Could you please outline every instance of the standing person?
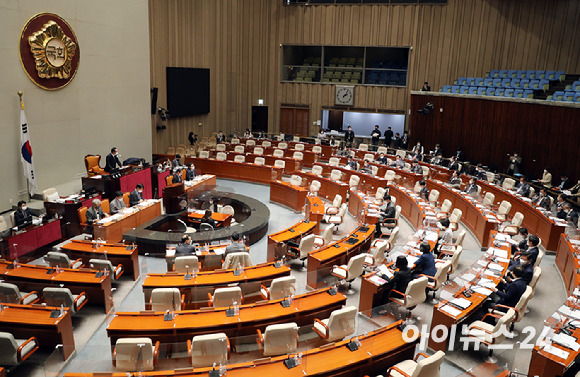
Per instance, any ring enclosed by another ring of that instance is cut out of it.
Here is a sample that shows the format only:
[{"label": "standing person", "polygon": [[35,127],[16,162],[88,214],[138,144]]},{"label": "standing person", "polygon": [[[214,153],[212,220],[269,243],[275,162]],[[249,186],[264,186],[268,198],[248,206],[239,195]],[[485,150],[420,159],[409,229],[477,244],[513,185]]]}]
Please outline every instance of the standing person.
[{"label": "standing person", "polygon": [[[375,127],[373,131],[371,133],[371,140],[372,144],[374,147],[378,146],[379,140],[380,136],[381,138],[381,133],[378,125],[375,125]],[[376,148],[373,148],[373,150],[376,150]]]},{"label": "standing person", "polygon": [[188,139],[190,143],[191,147],[192,146],[194,145],[196,141],[196,137],[194,132],[192,131],[190,131],[188,135]]},{"label": "standing person", "polygon": [[105,169],[104,167],[105,172],[110,173],[114,172],[117,168],[117,164],[119,168],[123,166],[122,165],[118,157],[118,152],[116,147],[112,147],[114,148],[111,148],[111,152],[106,156],[106,164]]},{"label": "standing person", "polygon": [[355,135],[353,131],[352,130],[351,126],[348,126],[347,130],[345,133],[345,147],[347,148],[351,148],[354,141]]},{"label": "standing person", "polygon": [[138,185],[137,183],[135,190],[130,193],[129,197],[130,207],[132,207],[144,201],[142,193],[143,191],[144,186],[140,183]]},{"label": "standing person", "polygon": [[394,134],[391,128],[392,127],[388,127],[384,134],[385,139],[384,141],[384,145],[388,147],[390,147]]},{"label": "standing person", "polygon": [[253,137],[252,136],[252,134],[250,130],[248,129],[250,128],[246,128],[245,132],[244,133],[244,137],[249,138]]},{"label": "standing person", "polygon": [[426,81],[421,89],[421,91],[427,91],[425,92],[431,91],[431,88],[427,81]]},{"label": "standing person", "polygon": [[33,216],[30,210],[26,205],[26,201],[18,201],[18,209],[14,212],[14,216],[15,226],[21,228],[32,224],[32,218]]},{"label": "standing person", "polygon": [[395,135],[393,143],[393,147],[397,149],[401,149],[402,147],[402,140],[399,133],[395,133]]},{"label": "standing person", "polygon": [[544,186],[548,188],[552,187],[552,175],[546,167],[543,171],[542,177],[538,182]]},{"label": "standing person", "polygon": [[126,208],[125,202],[123,200],[123,192],[118,190],[115,194],[115,199],[113,199],[110,203],[110,211],[111,215],[113,215],[120,212],[123,208]]},{"label": "standing person", "polygon": [[408,149],[409,141],[408,131],[404,131],[404,133],[401,139],[402,148],[406,150]]},{"label": "standing person", "polygon": [[512,176],[518,174],[520,174],[521,169],[522,159],[518,154],[518,151],[514,151],[514,155],[510,156],[508,164],[507,174]]},{"label": "standing person", "polygon": [[456,157],[458,161],[465,161],[465,154],[461,146],[458,146],[456,152]]}]

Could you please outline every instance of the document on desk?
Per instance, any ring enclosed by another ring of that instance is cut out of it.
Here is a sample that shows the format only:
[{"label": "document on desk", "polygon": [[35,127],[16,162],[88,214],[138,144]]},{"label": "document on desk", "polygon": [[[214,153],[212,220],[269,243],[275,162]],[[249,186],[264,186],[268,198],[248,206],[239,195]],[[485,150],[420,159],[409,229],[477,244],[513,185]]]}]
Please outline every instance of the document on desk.
[{"label": "document on desk", "polygon": [[486,296],[490,296],[492,292],[492,291],[484,287],[478,286],[474,286],[476,287],[472,287],[472,290],[477,293]]},{"label": "document on desk", "polygon": [[458,309],[450,305],[444,305],[440,307],[440,310],[449,314],[454,317],[458,317],[462,312]]},{"label": "document on desk", "polygon": [[462,274],[460,278],[466,282],[469,282],[473,281],[476,277],[476,275],[471,273]]},{"label": "document on desk", "polygon": [[377,275],[372,275],[368,280],[372,283],[378,286],[382,285],[387,282],[379,276]]},{"label": "document on desk", "polygon": [[504,267],[496,263],[490,263],[488,266],[489,269],[496,271],[503,271]]},{"label": "document on desk", "polygon": [[565,347],[573,350],[577,353],[580,348],[580,346],[577,342],[577,340],[575,337],[562,333],[558,333],[553,336],[552,340],[553,342]]},{"label": "document on desk", "polygon": [[486,278],[482,278],[478,281],[477,285],[481,287],[488,288],[495,288],[496,286],[496,284],[491,280]]},{"label": "document on desk", "polygon": [[221,247],[219,248],[215,248],[214,251],[216,255],[223,255],[225,253],[226,247]]},{"label": "document on desk", "polygon": [[451,299],[450,303],[462,309],[466,309],[472,305],[472,302],[464,298],[456,298],[452,300]]},{"label": "document on desk", "polygon": [[488,254],[503,258],[507,258],[508,254],[507,250],[491,247],[485,252]]},{"label": "document on desk", "polygon": [[569,355],[569,352],[563,350],[550,345],[546,345],[543,350],[546,352],[556,356],[563,359],[567,359]]}]

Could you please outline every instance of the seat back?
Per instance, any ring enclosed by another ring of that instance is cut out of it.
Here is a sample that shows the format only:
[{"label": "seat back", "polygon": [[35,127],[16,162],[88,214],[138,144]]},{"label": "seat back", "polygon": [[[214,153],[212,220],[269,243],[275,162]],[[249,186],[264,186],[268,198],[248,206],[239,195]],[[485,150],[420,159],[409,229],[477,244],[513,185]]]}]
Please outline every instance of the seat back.
[{"label": "seat back", "polygon": [[244,146],[240,145],[236,145],[234,148],[234,152],[237,153],[245,153],[245,149]]},{"label": "seat back", "polygon": [[109,274],[111,274],[112,279],[114,280],[115,278],[114,269],[112,264],[110,260],[102,259],[91,259],[90,258],[89,263],[91,269],[100,270],[102,271],[107,270]]},{"label": "seat back", "polygon": [[261,157],[256,157],[254,160],[254,164],[262,166],[265,165],[265,158]]},{"label": "seat back", "polygon": [[457,271],[458,263],[460,259],[461,254],[463,249],[461,245],[460,245],[456,247],[454,252],[450,260],[451,264],[449,273]]},{"label": "seat back", "polygon": [[294,149],[298,151],[304,151],[305,147],[304,144],[300,143],[294,146]]},{"label": "seat back", "polygon": [[317,145],[316,145],[312,147],[312,152],[316,154],[321,154],[322,152],[322,147]]},{"label": "seat back", "polygon": [[360,181],[360,177],[356,175],[351,175],[349,182],[349,188],[358,187]]},{"label": "seat back", "polygon": [[312,193],[318,193],[319,190],[321,186],[321,184],[319,181],[315,180],[314,179],[311,183],[309,190]]},{"label": "seat back", "polygon": [[386,147],[382,146],[377,148],[377,153],[381,154],[379,153],[387,154],[388,151]]},{"label": "seat back", "polygon": [[512,322],[515,317],[515,310],[509,309],[497,322],[493,330],[491,335],[493,344],[498,344],[502,342],[510,332],[505,331],[510,328]]},{"label": "seat back", "polygon": [[339,166],[340,159],[336,157],[331,157],[329,160],[329,166],[331,166],[335,167]]},{"label": "seat back", "polygon": [[0,232],[6,231],[9,227],[3,216],[0,216]]},{"label": "seat back", "polygon": [[395,179],[396,174],[395,171],[391,170],[387,170],[384,177],[386,179],[389,181],[394,181]]},{"label": "seat back", "polygon": [[191,255],[185,256],[179,256],[175,258],[174,265],[174,271],[180,273],[197,273],[199,270],[199,261],[197,256]]},{"label": "seat back", "polygon": [[265,150],[261,147],[255,147],[253,151],[253,154],[258,155],[263,155],[264,151]]},{"label": "seat back", "polygon": [[[393,246],[394,246],[399,233],[400,229],[397,225],[396,227],[394,227],[390,235],[389,240],[390,244]],[[400,214],[400,210],[398,213]],[[397,207],[399,207],[398,205]]]},{"label": "seat back", "polygon": [[502,187],[505,189],[512,189],[515,185],[515,180],[511,178],[507,177],[503,180]]},{"label": "seat back", "polygon": [[86,224],[87,222],[86,211],[87,213],[88,208],[83,206],[77,210],[78,217],[81,224]]},{"label": "seat back", "polygon": [[271,147],[271,142],[266,140],[262,141],[262,147]]},{"label": "seat back", "polygon": [[249,252],[235,252],[227,255],[225,260],[222,266],[222,268],[226,269],[230,269],[237,268],[238,264],[243,268],[247,267],[251,267],[253,264]]},{"label": "seat back", "polygon": [[303,160],[303,153],[299,151],[295,151],[293,154],[293,159],[299,160]]},{"label": "seat back", "polygon": [[156,288],[151,291],[151,309],[154,311],[181,310],[181,296],[180,292],[178,288]]},{"label": "seat back", "polygon": [[278,157],[279,158],[284,156],[284,151],[280,149],[275,149],[273,153],[273,154],[274,157]]},{"label": "seat back", "polygon": [[341,171],[337,169],[333,169],[331,172],[330,179],[334,181],[340,181],[342,177],[342,173]]},{"label": "seat back", "polygon": [[438,290],[446,280],[446,277],[450,270],[452,265],[451,261],[445,261],[445,262],[439,265],[434,276],[435,280],[435,284],[433,288],[434,290]]},{"label": "seat back", "polygon": [[323,239],[324,243],[324,245],[327,245],[333,241],[333,231],[334,227],[332,224],[328,224],[322,231],[320,234],[320,235]]},{"label": "seat back", "polygon": [[510,212],[512,205],[510,202],[503,200],[505,201],[502,201],[498,209],[498,214],[502,215],[506,215]]},{"label": "seat back", "polygon": [[92,176],[102,174],[104,173],[104,171],[100,166],[100,162],[101,156],[99,155],[86,155],[84,159],[85,163],[85,165],[88,176]]},{"label": "seat back", "polygon": [[255,140],[251,139],[247,139],[249,140],[246,140],[246,145],[249,146],[255,146],[256,144]]},{"label": "seat back", "polygon": [[225,161],[227,158],[227,156],[225,152],[218,152],[216,155],[216,160],[221,161]]},{"label": "seat back", "polygon": [[373,161],[374,159],[374,154],[368,153],[364,155],[363,160]]},{"label": "seat back", "polygon": [[437,351],[436,353],[426,358],[420,360],[417,364],[414,372],[413,377],[440,377],[440,368],[445,355],[444,351]]},{"label": "seat back", "polygon": [[323,170],[322,166],[316,165],[314,165],[311,170],[311,173],[317,176],[322,176]]},{"label": "seat back", "polygon": [[375,195],[375,199],[380,200],[382,200],[384,197],[386,190],[382,187],[378,187]]},{"label": "seat back", "polygon": [[11,333],[5,332],[0,332],[0,348],[3,352],[0,352],[0,365],[9,366],[19,365],[18,356],[18,349],[19,347],[14,337]]},{"label": "seat back", "polygon": [[271,284],[269,288],[269,294],[270,300],[276,300],[295,295],[296,282],[296,278],[292,276],[287,276],[273,279]]},{"label": "seat back", "polygon": [[171,146],[170,145],[167,149],[167,154],[174,155],[176,152],[175,147]]},{"label": "seat back", "polygon": [[533,274],[532,278],[528,286],[532,288],[532,296],[534,295],[537,283],[542,273],[542,269],[539,267],[534,267]]},{"label": "seat back", "polygon": [[447,214],[450,210],[452,205],[452,203],[449,199],[445,199],[442,204],[441,207],[441,211],[443,212],[447,212]]},{"label": "seat back", "polygon": [[533,289],[529,286],[527,286],[525,292],[523,293],[515,307],[516,311],[515,316],[513,320],[515,322],[519,322],[523,318],[529,301],[532,297],[533,293]]},{"label": "seat back", "polygon": [[364,254],[360,254],[351,258],[348,263],[347,268],[348,272],[346,280],[349,281],[356,279],[356,277],[361,276],[363,272],[363,266],[366,255]]},{"label": "seat back", "polygon": [[42,293],[44,301],[48,306],[60,307],[61,305],[66,308],[70,308],[71,311],[74,315],[75,311],[74,298],[71,291],[67,288],[53,287],[47,287],[43,289]]},{"label": "seat back", "polygon": [[285,168],[285,161],[283,160],[275,160],[274,165],[274,167],[281,168]]},{"label": "seat back", "polygon": [[219,143],[221,144],[217,144],[215,150],[218,151],[224,151],[226,150],[226,146],[227,145]]},{"label": "seat back", "polygon": [[121,338],[117,340],[115,348],[116,360],[116,369],[124,371],[149,371],[154,369],[154,363],[153,346],[150,338]]},{"label": "seat back", "polygon": [[494,203],[495,199],[495,195],[491,192],[486,192],[486,193],[483,200],[483,205],[486,206],[492,206]]},{"label": "seat back", "polygon": [[286,149],[288,148],[288,144],[285,142],[281,142],[278,144],[278,148],[282,149]]},{"label": "seat back", "polygon": [[360,146],[359,147],[358,149],[362,151],[368,151],[368,144],[362,143],[358,145]]},{"label": "seat back", "polygon": [[228,287],[226,288],[219,288],[215,289],[213,296],[213,307],[228,307],[234,305],[240,305],[242,302],[242,291],[240,287]]},{"label": "seat back", "polygon": [[103,199],[101,202],[101,208],[104,213],[109,214],[110,212],[110,204],[109,199]]},{"label": "seat back", "polygon": [[209,158],[209,151],[208,151],[203,150],[199,152],[199,158],[203,158],[205,159]]},{"label": "seat back", "polygon": [[288,323],[286,324],[279,324],[267,326],[263,335],[264,341],[264,356],[282,355],[292,353],[297,349],[298,327],[296,323]]},{"label": "seat back", "polygon": [[240,143],[240,139],[235,137],[231,139],[230,142],[232,144],[238,144]]},{"label": "seat back", "polygon": [[330,342],[340,340],[349,335],[354,333],[356,326],[356,319],[358,311],[357,307],[353,306],[346,306],[346,307],[333,311],[330,316],[328,322],[328,333],[329,335],[327,340]]},{"label": "seat back", "polygon": [[245,161],[245,156],[241,155],[236,155],[234,158],[234,162],[244,163]]},{"label": "seat back", "polygon": [[52,187],[53,188],[49,188],[42,191],[43,200],[46,201],[55,201],[60,198],[56,189]]},{"label": "seat back", "polygon": [[67,254],[60,252],[49,251],[44,257],[44,261],[51,267],[70,268],[71,266],[71,262]]},{"label": "seat back", "polygon": [[341,205],[338,214],[339,217],[343,218],[345,216],[347,209],[347,205],[348,204],[344,203],[342,204]]},{"label": "seat back", "polygon": [[524,215],[520,212],[516,212],[513,217],[511,223],[514,227],[515,226],[519,227],[523,223]]},{"label": "seat back", "polygon": [[466,235],[466,230],[461,230],[457,238],[456,243],[458,245],[462,245],[463,242]]},{"label": "seat back", "polygon": [[396,156],[400,156],[401,159],[405,159],[406,155],[406,151],[404,150],[398,149],[395,153]]},{"label": "seat back", "polygon": [[235,211],[233,207],[230,205],[226,205],[222,207],[219,212],[223,214],[228,214],[232,216],[236,215],[235,214]]},{"label": "seat back", "polygon": [[369,250],[374,259],[374,264],[376,265],[380,265],[385,259],[385,252],[390,243],[389,241],[379,240],[378,240],[374,247]]},{"label": "seat back", "polygon": [[423,276],[413,280],[409,283],[405,293],[405,301],[404,305],[406,309],[413,308],[426,300],[426,290],[428,282],[428,278]]},{"label": "seat back", "polygon": [[378,166],[372,165],[371,168],[371,173],[373,176],[377,176],[378,174],[378,168],[379,170]]},{"label": "seat back", "polygon": [[168,186],[172,184],[173,182],[173,175],[169,175],[165,178],[166,182],[166,186],[167,184]]},{"label": "seat back", "polygon": [[332,206],[337,208],[340,207],[340,206],[342,202],[342,196],[340,194],[336,194],[332,204]]},{"label": "seat back", "polygon": [[210,334],[194,336],[191,343],[192,361],[193,368],[208,367],[221,364],[224,365],[227,363],[229,348],[229,344],[228,339],[225,333],[216,333],[214,334]]},{"label": "seat back", "polygon": [[307,257],[309,252],[310,252],[314,249],[314,245],[315,235],[311,234],[301,238],[300,243],[299,242],[300,259],[305,258]]},{"label": "seat back", "polygon": [[452,211],[452,212],[449,218],[450,223],[451,222],[458,223],[461,219],[462,215],[462,211],[460,209],[456,208]]},{"label": "seat back", "polygon": [[214,229],[212,225],[207,223],[201,223],[200,226],[200,232],[203,231],[213,231]]},{"label": "seat back", "polygon": [[440,195],[440,193],[438,190],[434,189],[432,189],[429,194],[429,201],[432,205],[433,204],[437,202]]},{"label": "seat back", "polygon": [[302,184],[302,177],[298,175],[292,175],[290,180],[290,184],[296,186],[301,186]]},{"label": "seat back", "polygon": [[4,282],[0,282],[0,303],[12,303],[19,304],[22,296],[20,292],[18,287],[14,284]]},{"label": "seat back", "polygon": [[536,262],[534,264],[534,268],[539,266],[545,254],[544,250],[540,249],[539,250],[538,257],[536,258]]}]

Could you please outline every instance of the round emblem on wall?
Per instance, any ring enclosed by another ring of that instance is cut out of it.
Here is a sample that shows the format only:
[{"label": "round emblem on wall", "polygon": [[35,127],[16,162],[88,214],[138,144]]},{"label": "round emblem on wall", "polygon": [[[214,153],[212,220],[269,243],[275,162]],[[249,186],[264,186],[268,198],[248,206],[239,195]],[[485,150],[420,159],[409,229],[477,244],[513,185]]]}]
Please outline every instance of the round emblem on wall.
[{"label": "round emblem on wall", "polygon": [[80,59],[80,52],[76,36],[68,23],[57,15],[49,13],[41,13],[31,18],[23,28],[20,38],[20,57],[23,68],[30,79],[41,88],[48,90],[55,90],[63,88],[71,82],[77,72]]}]

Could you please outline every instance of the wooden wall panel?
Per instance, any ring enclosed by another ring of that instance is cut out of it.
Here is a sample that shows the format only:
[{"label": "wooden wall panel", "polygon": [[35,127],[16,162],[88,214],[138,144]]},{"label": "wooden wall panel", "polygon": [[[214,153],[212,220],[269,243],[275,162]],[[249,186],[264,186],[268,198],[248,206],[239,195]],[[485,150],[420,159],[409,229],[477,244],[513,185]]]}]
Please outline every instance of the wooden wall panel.
[{"label": "wooden wall panel", "polygon": [[165,66],[205,67],[211,69],[211,114],[170,120],[166,131],[154,132],[153,151],[163,151],[168,146],[184,142],[190,129],[205,137],[219,129],[227,133],[243,130],[251,124],[251,108],[261,97],[269,108],[270,133],[279,131],[280,104],[304,104],[310,107],[310,133],[317,132],[311,122],[321,118],[321,109],[334,103],[334,86],[327,84],[280,83],[281,44],[377,46],[410,46],[408,88],[365,87],[356,86],[355,105],[362,108],[404,111],[410,110],[410,91],[421,88],[423,81],[429,81],[434,91],[460,76],[478,77],[493,69],[549,69],[580,73],[580,11],[580,3],[576,0],[539,0],[517,1],[493,0],[449,0],[448,5],[350,5],[284,6],[280,0],[171,0],[161,1],[149,0],[151,63],[151,85],[159,88],[159,105],[165,107]]},{"label": "wooden wall panel", "polygon": [[[580,164],[577,151],[580,138],[580,129],[577,125],[580,115],[580,107],[572,105],[553,105],[530,102],[486,99],[447,95],[439,95],[435,96],[414,94],[411,99],[411,108],[421,108],[428,102],[434,102],[435,111],[430,115],[414,114],[410,117],[411,137],[411,144],[420,139],[427,149],[432,149],[436,143],[440,143],[446,157],[453,155],[458,146],[462,146],[469,161],[487,164],[504,172],[507,167],[507,154],[513,154],[516,149],[523,158],[523,169],[525,174],[535,177],[539,176],[544,167],[548,167],[553,174],[554,182],[558,182],[561,174],[566,174],[573,180],[580,179]],[[438,111],[443,107],[443,112]]]}]

